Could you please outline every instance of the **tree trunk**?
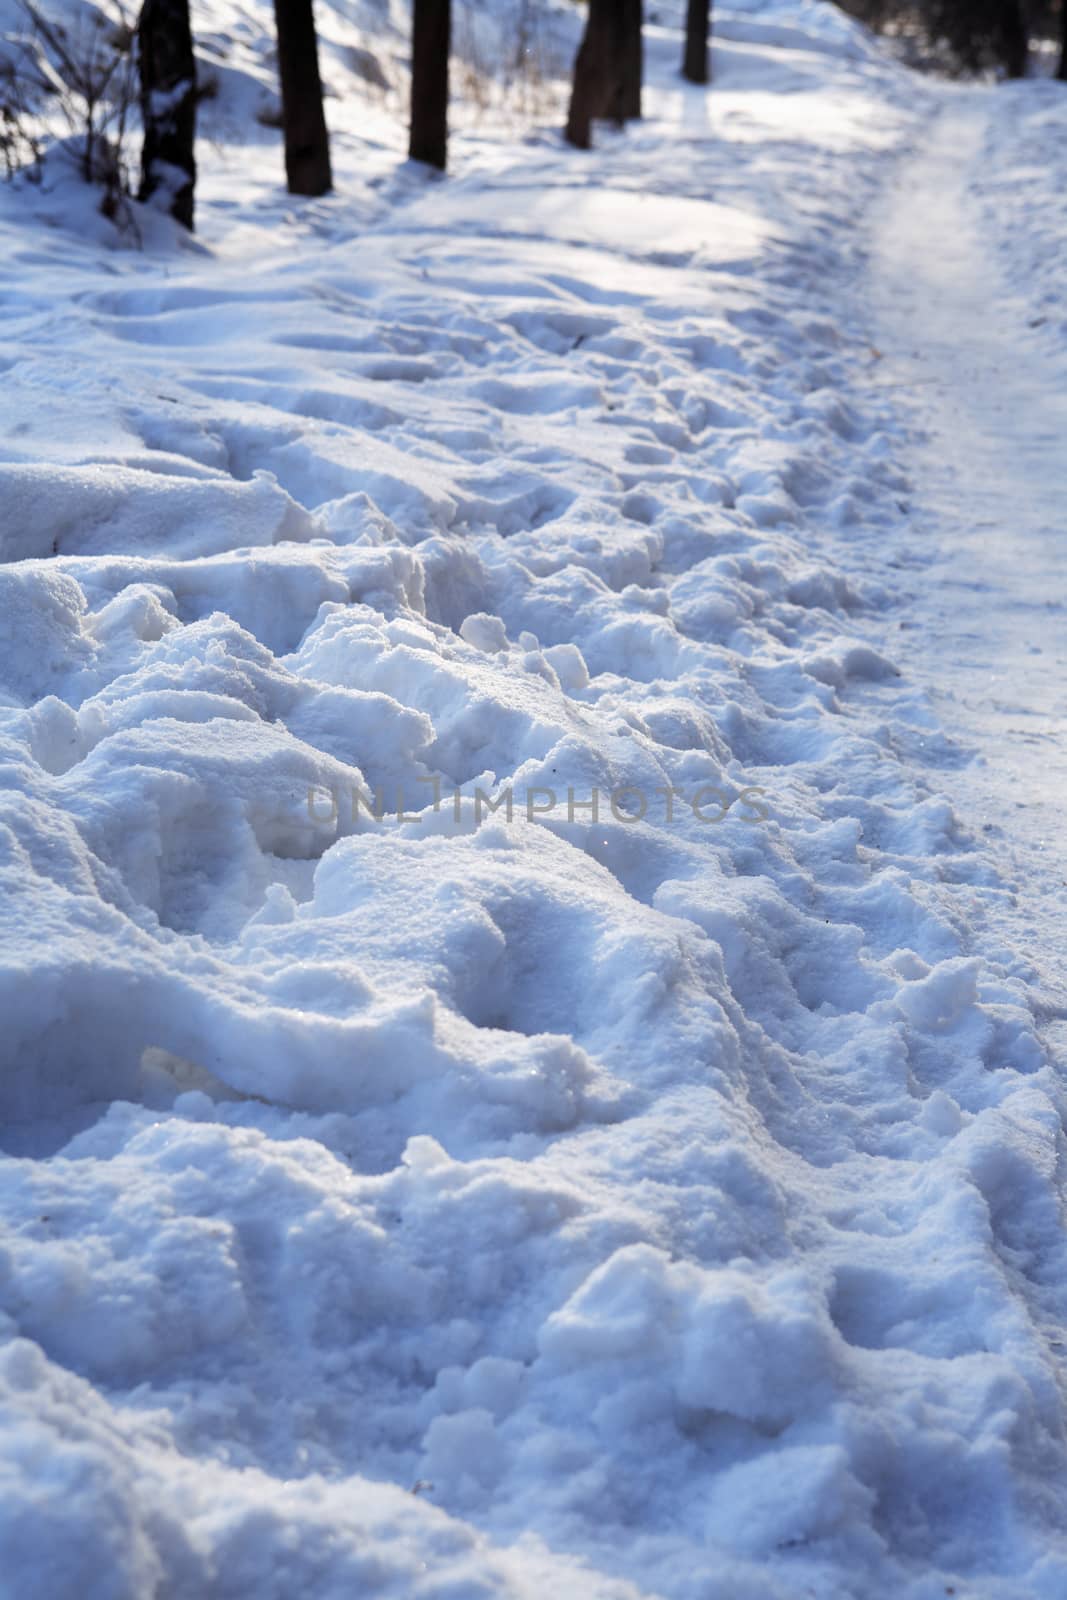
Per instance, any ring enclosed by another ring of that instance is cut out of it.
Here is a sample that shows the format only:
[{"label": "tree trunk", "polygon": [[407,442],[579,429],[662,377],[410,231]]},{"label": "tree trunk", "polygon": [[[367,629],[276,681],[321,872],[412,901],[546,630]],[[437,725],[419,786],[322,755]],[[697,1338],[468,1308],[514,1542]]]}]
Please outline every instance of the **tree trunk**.
[{"label": "tree trunk", "polygon": [[623,8],[630,0],[589,0],[587,23],[575,62],[571,98],[564,138],[576,148],[589,149],[592,144],[592,123],[597,119],[613,116],[620,120],[624,71]]},{"label": "tree trunk", "polygon": [[622,17],[621,74],[616,116],[619,122],[642,118],[643,48],[643,0],[619,0]]},{"label": "tree trunk", "polygon": [[412,159],[445,171],[447,156],[447,121],[449,94],[449,61],[451,38],[451,0],[414,0],[410,130],[409,154]]},{"label": "tree trunk", "polygon": [[320,196],[332,189],[332,177],[312,0],[274,0],[287,182],[289,193],[306,196]]},{"label": "tree trunk", "polygon": [[1067,82],[1067,0],[1062,0],[1061,9],[1061,51],[1057,74],[1059,81]]},{"label": "tree trunk", "polygon": [[145,0],[138,23],[138,63],[143,130],[142,169],[138,198],[144,202],[158,194],[166,199],[166,209],[180,223],[192,231],[194,221],[196,78],[188,0]]},{"label": "tree trunk", "polygon": [[1028,29],[1018,0],[1005,0],[1001,31],[1003,59],[1007,75],[1011,78],[1025,78],[1028,62]]},{"label": "tree trunk", "polygon": [[687,15],[686,37],[682,69],[682,74],[689,82],[700,85],[708,84],[710,77],[710,60],[709,47],[711,0],[689,0]]}]

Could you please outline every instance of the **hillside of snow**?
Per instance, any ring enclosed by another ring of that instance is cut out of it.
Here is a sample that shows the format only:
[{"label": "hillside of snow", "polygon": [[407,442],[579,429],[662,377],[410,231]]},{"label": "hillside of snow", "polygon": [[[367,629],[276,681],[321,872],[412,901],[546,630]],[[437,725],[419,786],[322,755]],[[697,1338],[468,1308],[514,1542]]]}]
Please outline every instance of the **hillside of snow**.
[{"label": "hillside of snow", "polygon": [[[406,13],[399,0],[318,4],[337,192],[311,203],[284,194],[268,5],[204,0],[196,43],[214,92],[203,106],[196,238],[149,214],[118,231],[53,159],[41,184],[0,188],[0,1591],[41,1600],[543,1600],[1060,1600],[1067,1591],[1067,1262],[1061,1205],[1063,1076],[1035,952],[1004,932],[1016,892],[981,828],[943,793],[968,753],[939,723],[917,658],[897,659],[901,580],[919,585],[938,530],[913,516],[899,394],[874,335],[863,276],[885,183],[949,90],[912,78],[824,0],[717,5],[713,88],[682,86],[678,3],[647,6],[647,118],[579,155],[557,133],[579,18],[564,2],[543,9],[537,72],[503,85],[510,10],[463,7],[451,176],[441,182],[404,162]],[[1055,298],[1056,190],[1040,215],[1019,197],[1031,106],[1002,94],[980,203],[1018,209],[1005,267]],[[1067,108],[1047,85],[1040,103],[1050,150]]]}]

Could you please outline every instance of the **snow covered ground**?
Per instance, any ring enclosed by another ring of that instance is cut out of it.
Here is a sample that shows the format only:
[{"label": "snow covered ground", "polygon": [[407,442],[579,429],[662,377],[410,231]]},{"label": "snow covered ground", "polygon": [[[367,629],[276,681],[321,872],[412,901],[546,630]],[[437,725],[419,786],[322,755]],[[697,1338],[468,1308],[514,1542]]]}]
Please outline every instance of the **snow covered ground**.
[{"label": "snow covered ground", "polygon": [[908,542],[896,555],[913,568],[897,651],[898,662],[932,682],[934,709],[974,758],[941,779],[964,816],[980,825],[1015,896],[995,914],[1013,921],[1012,936],[1040,960],[1039,1006],[1067,1015],[1067,847],[1061,823],[1067,783],[1067,607],[1063,581],[1063,543],[1067,514],[1067,324],[1055,298],[1063,289],[1050,271],[1049,228],[1066,221],[1059,196],[1042,191],[1056,180],[1054,161],[1041,182],[1030,182],[1019,166],[1018,126],[1048,125],[1047,89],[1056,88],[1063,128],[1063,86],[1028,83],[999,96],[996,119],[987,115],[988,92],[966,88],[944,96],[943,108],[913,158],[907,162],[875,229],[871,281],[883,380],[894,384],[918,435],[911,456],[913,495],[907,508]]},{"label": "snow covered ground", "polygon": [[[534,126],[469,92],[446,183],[402,164],[402,7],[320,6],[339,192],[304,204],[281,194],[278,135],[252,118],[272,97],[267,6],[210,0],[201,39],[219,86],[206,108],[197,242],[145,225],[145,246],[64,226],[70,186],[0,191],[0,554],[0,1146],[0,1590],[22,1600],[557,1596],[586,1600],[1060,1599],[1067,1590],[1067,1265],[1062,1206],[1064,848],[1056,805],[1062,771],[1062,457],[1064,92],[1051,85],[961,91],[911,79],[823,0],[724,6],[709,94],[677,82],[677,5],[648,24],[649,117],[585,156],[560,147],[550,81]],[[975,673],[1004,652],[1008,699],[983,718],[984,686],[956,660],[968,629]],[[1041,795],[1035,824],[996,808],[1021,780]],[[1050,670],[1025,706],[1028,627]],[[1032,713],[1032,762],[1004,735]],[[558,11],[554,49],[572,49],[576,18]]]}]

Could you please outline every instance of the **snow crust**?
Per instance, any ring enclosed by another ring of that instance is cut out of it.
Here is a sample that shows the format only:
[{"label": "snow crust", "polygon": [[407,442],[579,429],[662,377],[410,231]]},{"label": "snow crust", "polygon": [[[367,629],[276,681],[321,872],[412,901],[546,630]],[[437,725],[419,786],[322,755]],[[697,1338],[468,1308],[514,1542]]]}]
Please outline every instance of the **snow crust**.
[{"label": "snow crust", "polygon": [[1032,1003],[1029,960],[996,936],[997,865],[936,788],[954,749],[886,644],[895,597],[866,556],[897,536],[906,486],[893,396],[872,383],[855,228],[932,99],[823,0],[717,7],[714,90],[680,86],[676,5],[648,25],[649,117],[589,156],[564,151],[547,121],[520,143],[463,108],[447,184],[402,164],[400,8],[319,6],[337,126],[337,195],[297,206],[280,193],[278,137],[250,117],[270,97],[269,8],[211,0],[201,38],[219,73],[196,245],[148,217],[141,252],[95,221],[88,238],[65,226],[71,183],[0,192],[4,338],[0,480],[0,1335],[0,1568],[12,1594],[83,1600],[392,1596],[719,1600],[1062,1596],[1066,1592],[1061,1082]]}]

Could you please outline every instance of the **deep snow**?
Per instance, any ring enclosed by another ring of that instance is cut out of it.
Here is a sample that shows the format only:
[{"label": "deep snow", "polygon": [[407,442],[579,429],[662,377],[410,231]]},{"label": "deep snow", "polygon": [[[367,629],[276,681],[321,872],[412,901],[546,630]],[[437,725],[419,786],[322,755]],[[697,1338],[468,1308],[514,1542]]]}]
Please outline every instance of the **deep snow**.
[{"label": "deep snow", "polygon": [[[0,608],[0,1017],[0,1331],[0,1586],[57,1600],[388,1595],[758,1600],[1061,1596],[1066,1592],[1062,1069],[1045,952],[1020,941],[1019,891],[966,788],[972,747],[996,764],[976,691],[948,672],[957,635],[928,592],[988,493],[996,521],[1025,476],[1014,464],[953,499],[969,459],[992,453],[985,402],[972,402],[970,434],[915,408],[922,388],[969,379],[932,340],[935,302],[914,289],[949,202],[988,249],[988,277],[948,264],[977,299],[1004,272],[1027,330],[1009,372],[1015,440],[1061,369],[1056,212],[1026,202],[1027,90],[970,92],[967,127],[989,140],[984,171],[953,162],[956,92],[912,80],[822,0],[778,0],[719,11],[712,92],[680,86],[675,6],[648,27],[649,118],[586,157],[563,151],[548,116],[520,139],[503,112],[461,108],[453,178],[437,184],[402,164],[400,7],[322,8],[340,189],[306,206],[280,195],[278,138],[249,115],[271,92],[267,8],[212,3],[204,49],[221,61],[195,246],[144,222],[145,250],[63,228],[71,187],[0,192],[4,260]],[[1029,587],[1058,585],[1057,553],[1032,523],[1000,531]],[[928,227],[893,228],[892,173],[925,175]],[[1036,88],[1050,162],[1067,107]],[[973,607],[1011,608],[983,566]]]}]

